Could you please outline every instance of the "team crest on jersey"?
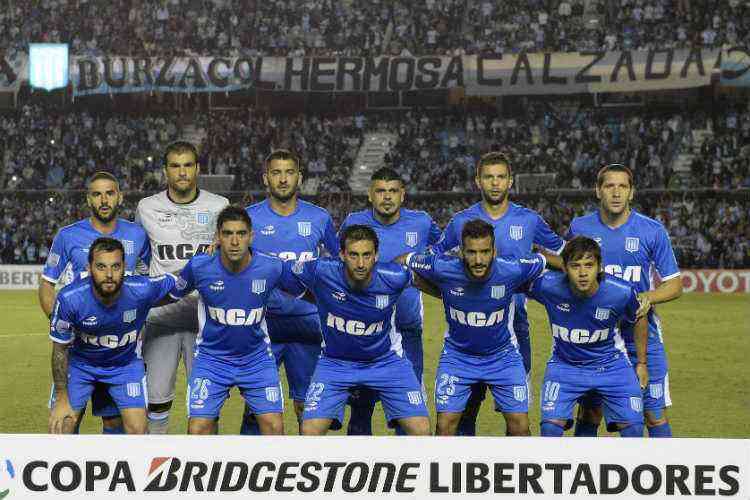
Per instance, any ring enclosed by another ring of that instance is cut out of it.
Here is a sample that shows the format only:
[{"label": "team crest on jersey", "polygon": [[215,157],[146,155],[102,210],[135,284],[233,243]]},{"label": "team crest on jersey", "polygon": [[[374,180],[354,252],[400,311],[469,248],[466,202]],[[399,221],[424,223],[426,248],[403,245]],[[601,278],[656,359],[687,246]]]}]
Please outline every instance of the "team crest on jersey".
[{"label": "team crest on jersey", "polygon": [[384,309],[388,306],[389,302],[389,296],[387,295],[376,295],[375,300],[375,304],[378,309]]},{"label": "team crest on jersey", "polygon": [[505,295],[505,285],[500,285],[498,286],[492,286],[491,289],[491,298],[496,299],[500,299],[504,297]]},{"label": "team crest on jersey", "polygon": [[130,323],[134,321],[136,319],[137,311],[136,309],[132,309],[130,310],[124,311],[123,316],[123,322],[126,323]]},{"label": "team crest on jersey", "polygon": [[514,225],[509,227],[509,235],[511,239],[516,240],[521,240],[523,237],[523,226]]},{"label": "team crest on jersey", "polygon": [[312,226],[311,222],[303,221],[299,221],[301,222],[297,222],[298,232],[299,235],[303,237],[307,237],[311,235],[312,231]]},{"label": "team crest on jersey", "polygon": [[264,279],[260,279],[258,280],[252,280],[251,289],[254,294],[261,294],[265,292],[266,288],[266,280]]},{"label": "team crest on jersey", "polygon": [[405,235],[405,242],[407,246],[412,247],[416,247],[418,243],[418,233],[416,232],[406,232]]},{"label": "team crest on jersey", "polygon": [[261,234],[266,235],[271,235],[275,234],[275,229],[273,225],[268,225],[261,229]]},{"label": "team crest on jersey", "polygon": [[632,253],[633,252],[637,252],[639,249],[639,238],[635,237],[627,237],[625,241],[625,250]]},{"label": "team crest on jersey", "polygon": [[642,410],[642,399],[639,397],[630,397],[630,405],[632,410],[637,412],[641,412]]},{"label": "team crest on jersey", "polygon": [[207,212],[197,212],[196,215],[196,222],[201,225],[208,225],[210,222],[211,217],[209,213]]},{"label": "team crest on jersey", "polygon": [[513,386],[513,391],[514,399],[518,401],[522,401],[526,400],[526,396],[527,390],[526,386]]},{"label": "team crest on jersey", "polygon": [[663,397],[664,393],[662,384],[649,384],[649,393],[652,399],[659,399]]},{"label": "team crest on jersey", "polygon": [[125,251],[126,256],[127,255],[132,255],[134,252],[134,242],[131,240],[121,240],[122,243]]},{"label": "team crest on jersey", "polygon": [[278,387],[266,387],[265,389],[266,399],[270,402],[276,402],[279,400],[280,396],[280,392]]},{"label": "team crest on jersey", "polygon": [[595,315],[595,319],[596,319],[600,321],[605,321],[609,319],[610,314],[610,310],[606,308],[596,308]]}]

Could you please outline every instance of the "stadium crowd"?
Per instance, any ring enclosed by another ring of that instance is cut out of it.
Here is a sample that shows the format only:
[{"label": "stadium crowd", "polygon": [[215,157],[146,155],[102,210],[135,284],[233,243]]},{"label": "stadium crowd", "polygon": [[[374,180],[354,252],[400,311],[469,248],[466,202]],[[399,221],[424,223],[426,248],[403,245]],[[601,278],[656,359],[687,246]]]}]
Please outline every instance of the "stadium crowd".
[{"label": "stadium crowd", "polygon": [[[640,196],[636,198],[636,209],[661,221],[669,232],[681,268],[750,268],[750,202],[746,200],[726,200],[683,193],[680,198]],[[39,264],[45,261],[54,235],[59,228],[89,215],[81,193],[71,196],[65,193],[43,197],[30,198],[20,193],[1,197],[0,206],[0,264]],[[583,201],[578,197],[557,195],[547,196],[522,197],[520,203],[538,211],[558,234],[564,235],[573,217],[595,210],[597,206],[595,199]],[[453,215],[476,201],[477,195],[467,195],[458,197],[415,197],[407,202],[407,206],[427,211],[442,228]],[[349,212],[366,207],[366,199],[353,197],[346,193],[327,193],[308,199],[327,208],[338,226]],[[123,206],[121,217],[132,220],[138,197],[131,193]],[[227,194],[231,200],[244,206],[260,200],[256,197],[236,192]]]},{"label": "stadium crowd", "polygon": [[0,47],[5,47],[6,56],[12,59],[31,42],[68,42],[74,55],[126,55],[371,56],[384,54],[439,55],[473,54],[483,52],[611,50],[621,49],[682,48],[693,46],[716,47],[746,44],[750,38],[750,6],[743,0],[428,0],[419,3],[405,0],[309,0],[304,2],[243,0],[185,0],[102,2],[91,0],[8,1],[8,8],[0,9]]},{"label": "stadium crowd", "polygon": [[[557,188],[582,189],[592,186],[599,165],[615,162],[625,163],[636,172],[639,186],[731,189],[750,186],[750,113],[728,106],[724,112],[719,111],[684,114],[657,112],[611,112],[587,107],[557,107],[532,102],[521,116],[501,117],[495,112],[439,111],[377,112],[368,114],[275,116],[247,111],[215,112],[186,116],[175,114],[132,115],[117,113],[95,113],[79,108],[66,113],[46,111],[37,106],[26,105],[12,113],[0,115],[1,146],[6,156],[5,168],[0,169],[0,188],[12,190],[83,189],[85,178],[98,169],[110,171],[120,179],[124,190],[153,191],[161,184],[161,152],[166,144],[182,136],[186,122],[204,132],[201,163],[206,173],[235,175],[232,190],[262,190],[261,165],[270,150],[282,147],[297,151],[306,167],[307,180],[302,192],[313,195],[319,192],[347,192],[349,176],[365,132],[378,130],[395,134],[385,161],[405,178],[411,191],[446,191],[463,192],[473,190],[473,169],[478,156],[487,150],[499,148],[511,156],[515,174],[537,174],[543,181],[534,183],[518,178],[520,191],[541,190],[553,184]],[[681,148],[696,149],[691,174],[678,179],[671,168]],[[700,145],[694,137],[696,130],[709,130],[709,135]]]}]

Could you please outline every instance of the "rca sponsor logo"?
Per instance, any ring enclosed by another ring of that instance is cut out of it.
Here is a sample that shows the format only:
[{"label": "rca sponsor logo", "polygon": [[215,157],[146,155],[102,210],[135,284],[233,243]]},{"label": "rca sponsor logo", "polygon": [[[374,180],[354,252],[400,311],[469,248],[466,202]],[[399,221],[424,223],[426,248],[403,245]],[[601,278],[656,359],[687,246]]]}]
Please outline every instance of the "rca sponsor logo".
[{"label": "rca sponsor logo", "polygon": [[475,312],[471,311],[467,312],[450,307],[449,308],[449,314],[451,319],[459,323],[459,324],[474,327],[489,327],[501,323],[504,317],[504,309],[500,309],[492,312],[488,315],[483,312]]},{"label": "rca sponsor logo", "polygon": [[328,327],[347,334],[359,336],[368,336],[384,331],[384,321],[368,324],[361,321],[357,320],[347,320],[341,317],[328,313],[326,324]]},{"label": "rca sponsor logo", "polygon": [[222,325],[237,326],[251,326],[259,323],[263,320],[264,308],[257,308],[246,311],[242,309],[230,309],[226,310],[221,308],[209,306],[208,309],[210,318]]},{"label": "rca sponsor logo", "polygon": [[608,338],[610,332],[609,328],[595,330],[592,332],[586,329],[570,329],[556,324],[552,324],[552,334],[554,338],[558,338],[563,341],[578,344],[583,344],[594,343],[605,340]]}]

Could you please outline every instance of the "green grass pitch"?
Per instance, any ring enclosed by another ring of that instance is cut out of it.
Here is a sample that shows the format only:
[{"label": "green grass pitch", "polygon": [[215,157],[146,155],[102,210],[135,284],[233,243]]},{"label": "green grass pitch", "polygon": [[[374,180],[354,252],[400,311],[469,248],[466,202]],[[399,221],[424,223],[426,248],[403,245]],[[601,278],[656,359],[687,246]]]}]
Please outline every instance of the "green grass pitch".
[{"label": "green grass pitch", "polygon": [[[676,301],[658,307],[663,323],[670,368],[670,382],[673,405],[670,415],[675,436],[750,438],[750,295],[688,294]],[[47,336],[48,325],[39,308],[35,291],[0,291],[0,342],[3,362],[0,368],[0,433],[46,433],[48,411],[46,407],[50,389],[50,342]],[[529,315],[532,327],[534,401],[530,410],[531,433],[538,436],[539,402],[538,392],[551,343],[546,315],[538,304],[530,302]],[[438,301],[427,298],[425,306],[425,382],[429,396],[433,394],[435,370],[442,343],[444,324],[442,308]],[[487,397],[480,415],[478,431],[479,435],[504,435],[502,416],[493,411],[491,397]],[[240,395],[235,390],[224,407],[221,420],[221,433],[238,433],[242,405]],[[171,433],[184,433],[186,429],[184,400],[185,378],[182,372],[178,378],[177,396],[170,423]],[[84,420],[82,433],[100,433],[101,423],[89,415]],[[382,411],[378,404],[373,427],[378,435],[389,434],[384,425]],[[286,433],[297,433],[292,407],[288,403],[285,417]],[[431,421],[434,426],[434,406],[430,397]]]}]

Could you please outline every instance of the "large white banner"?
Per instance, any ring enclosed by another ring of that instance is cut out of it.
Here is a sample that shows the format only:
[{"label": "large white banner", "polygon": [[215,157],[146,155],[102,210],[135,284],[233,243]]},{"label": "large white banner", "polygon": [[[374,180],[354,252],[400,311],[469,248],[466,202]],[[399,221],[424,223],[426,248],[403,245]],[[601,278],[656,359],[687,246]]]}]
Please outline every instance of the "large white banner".
[{"label": "large white banner", "polygon": [[179,499],[215,497],[305,499],[394,498],[410,499],[543,498],[576,499],[582,496],[663,499],[698,496],[748,499],[749,495],[750,440],[574,438],[493,438],[311,437],[171,436],[90,436],[0,435],[0,497],[17,498],[138,498]]},{"label": "large white banner", "polygon": [[0,265],[0,290],[6,290],[37,289],[39,285],[43,269],[43,265]]}]

